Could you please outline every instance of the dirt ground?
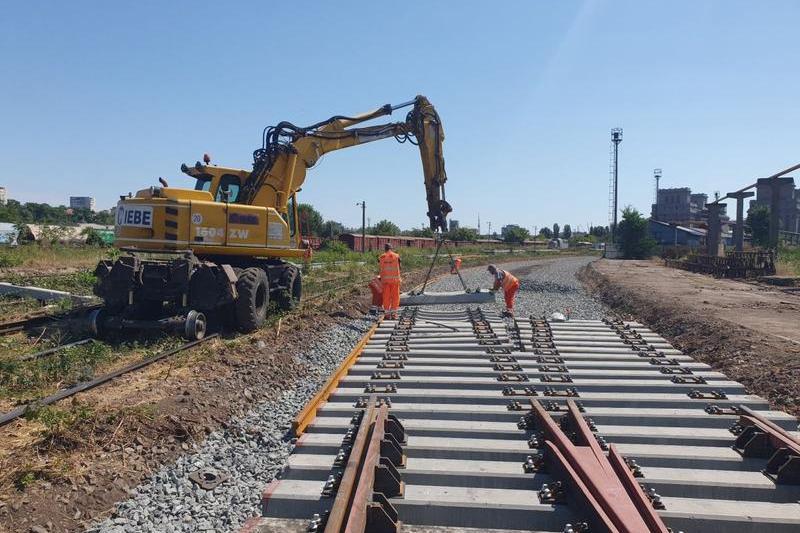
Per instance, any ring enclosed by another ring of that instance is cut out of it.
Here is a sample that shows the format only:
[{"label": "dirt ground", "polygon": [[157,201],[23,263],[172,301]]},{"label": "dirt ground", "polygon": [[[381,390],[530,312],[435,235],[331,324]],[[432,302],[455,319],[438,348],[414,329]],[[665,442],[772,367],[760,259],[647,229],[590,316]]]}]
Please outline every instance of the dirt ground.
[{"label": "dirt ground", "polygon": [[598,260],[581,272],[582,280],[594,294],[616,311],[642,321],[688,354],[744,384],[750,392],[766,397],[775,407],[800,416],[800,295],[787,293],[758,283],[722,279],[665,267],[661,261],[622,261]]},{"label": "dirt ground", "polygon": [[[171,461],[218,428],[224,427],[229,419],[246,411],[250,405],[274,397],[304,375],[308,369],[295,361],[293,356],[305,350],[323,329],[365,315],[369,306],[369,290],[360,286],[309,301],[300,310],[282,318],[279,337],[276,323],[252,334],[210,341],[196,348],[58,404],[58,408],[73,412],[89,412],[80,422],[66,427],[47,428],[40,423],[20,419],[0,429],[0,531],[25,531],[46,532],[81,531],[91,522],[108,514],[115,503],[127,497],[127,491],[138,485],[163,464]],[[423,281],[424,271],[404,275],[403,290],[411,289]],[[438,267],[433,274],[437,276],[449,273],[449,267]]]}]

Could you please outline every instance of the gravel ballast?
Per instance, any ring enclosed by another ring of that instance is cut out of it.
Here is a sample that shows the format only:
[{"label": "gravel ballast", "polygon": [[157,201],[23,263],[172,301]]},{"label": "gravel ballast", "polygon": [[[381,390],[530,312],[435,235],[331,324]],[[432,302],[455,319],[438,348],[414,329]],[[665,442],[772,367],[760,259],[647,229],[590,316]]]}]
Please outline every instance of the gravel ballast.
[{"label": "gravel ballast", "polygon": [[[356,320],[322,333],[311,349],[299,356],[299,360],[309,365],[310,371],[291,389],[285,391],[276,399],[262,403],[241,417],[231,420],[226,429],[213,432],[204,442],[172,464],[163,467],[144,484],[132,490],[128,500],[119,503],[112,517],[86,531],[92,532],[119,533],[150,531],[180,532],[197,531],[234,531],[247,519],[258,514],[262,491],[266,485],[282,468],[292,448],[288,431],[293,417],[318,390],[332,372],[368,330],[373,322],[366,320]],[[204,490],[189,479],[190,474],[202,469],[210,469],[230,477],[212,490]]]}]

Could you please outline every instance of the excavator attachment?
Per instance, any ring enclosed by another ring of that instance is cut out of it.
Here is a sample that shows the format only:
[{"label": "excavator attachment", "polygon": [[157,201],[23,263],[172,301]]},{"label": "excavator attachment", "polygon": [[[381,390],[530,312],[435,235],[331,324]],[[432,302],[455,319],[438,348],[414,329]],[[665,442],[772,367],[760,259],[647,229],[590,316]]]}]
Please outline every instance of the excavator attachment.
[{"label": "excavator attachment", "polygon": [[483,304],[496,302],[495,292],[484,289],[475,289],[474,291],[430,292],[416,292],[412,291],[400,295],[400,306],[444,305],[451,304]]}]

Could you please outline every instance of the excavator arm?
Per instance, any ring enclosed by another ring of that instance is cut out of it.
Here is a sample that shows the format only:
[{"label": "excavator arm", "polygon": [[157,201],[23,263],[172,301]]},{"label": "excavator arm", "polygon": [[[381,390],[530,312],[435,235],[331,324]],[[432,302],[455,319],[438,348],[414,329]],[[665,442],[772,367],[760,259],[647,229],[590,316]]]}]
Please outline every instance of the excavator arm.
[{"label": "excavator arm", "polygon": [[[245,181],[239,201],[248,204],[273,206],[285,213],[289,198],[303,186],[307,169],[313,167],[322,156],[329,152],[392,137],[401,143],[408,142],[418,146],[422,161],[429,220],[431,229],[447,231],[446,218],[451,209],[445,198],[445,183],[447,179],[442,151],[444,132],[439,116],[431,103],[423,96],[418,96],[413,100],[396,106],[386,105],[368,113],[353,117],[335,116],[325,121],[306,127],[298,127],[288,122],[283,122],[264,130],[262,147],[254,152],[253,170]],[[364,127],[353,127],[358,124],[383,116],[389,115],[396,109],[412,106],[404,121]]]}]

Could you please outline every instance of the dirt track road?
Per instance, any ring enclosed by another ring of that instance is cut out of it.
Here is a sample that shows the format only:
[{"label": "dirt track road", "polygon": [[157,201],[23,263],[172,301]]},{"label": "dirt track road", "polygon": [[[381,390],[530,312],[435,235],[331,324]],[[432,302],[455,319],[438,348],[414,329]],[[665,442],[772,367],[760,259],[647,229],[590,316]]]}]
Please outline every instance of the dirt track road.
[{"label": "dirt track road", "polygon": [[728,322],[800,344],[800,295],[790,294],[758,284],[724,279],[716,279],[709,276],[666,267],[655,261],[611,261],[603,260],[595,263],[595,269],[615,282],[637,291],[642,295],[667,302],[679,303],[696,312],[705,313]]}]

